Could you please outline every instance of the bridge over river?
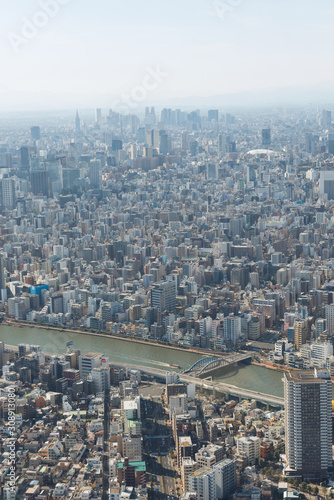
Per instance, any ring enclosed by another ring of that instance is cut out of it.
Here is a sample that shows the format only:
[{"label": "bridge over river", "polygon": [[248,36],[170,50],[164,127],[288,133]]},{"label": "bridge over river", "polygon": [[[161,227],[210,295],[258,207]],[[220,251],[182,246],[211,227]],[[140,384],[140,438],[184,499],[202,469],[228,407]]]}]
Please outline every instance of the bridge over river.
[{"label": "bridge over river", "polygon": [[211,356],[203,358],[197,361],[188,369],[182,373],[189,374],[196,376],[203,376],[207,375],[211,372],[221,367],[227,366],[232,364],[251,359],[253,353],[247,352],[235,352],[230,354],[223,357],[217,357]]}]

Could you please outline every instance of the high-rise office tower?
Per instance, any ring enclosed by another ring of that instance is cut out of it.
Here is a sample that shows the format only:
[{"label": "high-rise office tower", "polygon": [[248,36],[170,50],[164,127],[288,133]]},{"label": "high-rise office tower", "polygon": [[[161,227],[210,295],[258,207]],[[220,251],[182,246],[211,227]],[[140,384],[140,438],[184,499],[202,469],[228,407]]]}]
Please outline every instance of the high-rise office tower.
[{"label": "high-rise office tower", "polygon": [[112,151],[118,151],[122,150],[123,146],[123,144],[122,140],[118,139],[112,139]]},{"label": "high-rise office tower", "polygon": [[156,309],[160,312],[167,311],[171,312],[175,312],[176,308],[176,292],[175,283],[172,281],[165,281],[155,285],[155,287],[151,291],[151,306]]},{"label": "high-rise office tower", "polygon": [[40,127],[38,126],[32,126],[31,129],[31,139],[32,141],[36,140],[40,140],[41,135],[40,132]]},{"label": "high-rise office tower", "polygon": [[3,341],[0,341],[0,372],[2,371],[3,363],[4,359],[3,361],[5,346],[5,345]]},{"label": "high-rise office tower", "polygon": [[210,179],[214,180],[218,180],[218,167],[216,163],[209,163],[207,166],[207,178]]},{"label": "high-rise office tower", "polygon": [[149,147],[153,147],[154,145],[155,136],[155,132],[154,129],[152,129],[146,132],[146,142]]},{"label": "high-rise office tower", "polygon": [[132,160],[136,158],[137,156],[137,146],[136,144],[132,144],[130,148],[130,157]]},{"label": "high-rise office tower", "polygon": [[189,146],[189,133],[187,131],[183,131],[181,135],[181,149],[184,153],[185,152],[188,150]]},{"label": "high-rise office tower", "polygon": [[89,175],[90,183],[91,187],[98,188],[102,187],[101,186],[102,179],[101,174],[101,162],[98,160],[91,160],[89,166]]},{"label": "high-rise office tower", "polygon": [[30,168],[30,164],[29,151],[28,147],[24,146],[23,145],[20,149],[21,165],[21,170],[25,172],[29,172]]},{"label": "high-rise office tower", "polygon": [[196,156],[198,153],[198,141],[194,140],[192,140],[189,145],[190,149],[190,155],[192,156]]},{"label": "high-rise office tower", "polygon": [[5,274],[4,262],[3,255],[0,255],[0,290],[4,289],[6,287]]},{"label": "high-rise office tower", "polygon": [[151,110],[149,107],[146,107],[145,110],[145,124],[148,125],[153,125],[156,123],[156,119],[155,108],[151,106]]},{"label": "high-rise office tower", "polygon": [[333,200],[334,198],[334,170],[323,170],[320,173],[319,193],[327,200]]},{"label": "high-rise office tower", "polygon": [[3,255],[0,255],[0,294],[1,294],[0,298],[3,302],[7,300],[6,282],[5,275],[5,269],[4,264]]},{"label": "high-rise office tower", "polygon": [[332,121],[331,111],[327,110],[322,110],[320,120],[320,125],[327,128],[330,127],[331,127]]},{"label": "high-rise office tower", "polygon": [[96,123],[100,123],[100,122],[102,118],[102,109],[100,108],[96,108],[95,111],[95,121]]},{"label": "high-rise office tower", "polygon": [[256,180],[256,170],[254,166],[255,165],[248,165],[246,168],[246,173],[247,183],[255,182]]},{"label": "high-rise office tower", "polygon": [[221,158],[225,156],[226,152],[226,136],[223,134],[219,134],[218,137],[218,149],[219,157]]},{"label": "high-rise office tower", "polygon": [[327,477],[328,469],[332,464],[332,384],[328,370],[315,369],[315,370],[294,371],[285,374],[284,384],[285,392],[285,412],[286,458],[287,462],[285,472],[286,476],[296,476],[301,477],[305,480],[320,480]]},{"label": "high-rise office tower", "polygon": [[170,150],[170,140],[168,134],[164,131],[160,131],[159,144],[159,152],[161,155],[165,155],[169,154]]},{"label": "high-rise office tower", "polygon": [[314,136],[311,132],[307,132],[306,131],[305,136],[306,152],[313,155],[315,152],[315,140]]},{"label": "high-rise office tower", "polygon": [[327,329],[330,334],[333,334],[334,332],[334,304],[330,304],[325,307],[326,325]]},{"label": "high-rise office tower", "polygon": [[334,154],[334,134],[328,134],[327,146],[327,150],[330,155]]},{"label": "high-rise office tower", "polygon": [[271,144],[271,129],[269,128],[265,128],[267,129],[262,129],[262,144],[263,146],[267,146]]},{"label": "high-rise office tower", "polygon": [[16,204],[15,185],[14,181],[13,179],[8,177],[4,177],[1,182],[2,204],[3,208],[6,209],[10,209],[14,208]]},{"label": "high-rise office tower", "polygon": [[36,171],[31,171],[31,178],[30,176],[31,184],[31,189],[33,194],[38,195],[49,196],[50,192],[50,187],[49,174],[50,173],[45,170],[34,170]]},{"label": "high-rise office tower", "polygon": [[80,119],[79,114],[77,109],[76,113],[75,122],[75,127],[77,132],[80,132],[81,125],[80,124]]},{"label": "high-rise office tower", "polygon": [[213,122],[218,122],[219,116],[218,110],[209,110],[208,113],[208,121],[210,122],[215,121]]},{"label": "high-rise office tower", "polygon": [[17,209],[18,217],[21,217],[26,214],[26,202],[25,198],[18,198],[16,201],[16,205]]}]

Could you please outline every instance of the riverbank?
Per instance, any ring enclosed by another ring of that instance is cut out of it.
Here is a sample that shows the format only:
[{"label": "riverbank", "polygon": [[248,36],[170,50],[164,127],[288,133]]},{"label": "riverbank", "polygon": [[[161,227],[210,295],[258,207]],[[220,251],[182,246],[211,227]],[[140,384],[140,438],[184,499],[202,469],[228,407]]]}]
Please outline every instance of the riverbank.
[{"label": "riverbank", "polygon": [[[194,353],[187,350],[177,350],[162,348],[158,345],[125,341],[121,338],[113,338],[69,332],[65,330],[49,330],[25,325],[15,327],[16,321],[12,326],[3,323],[0,327],[0,339],[7,345],[16,346],[21,343],[41,346],[42,351],[55,355],[62,355],[66,350],[66,344],[71,341],[81,353],[96,352],[104,355],[108,358],[110,363],[124,363],[128,366],[141,366],[146,368],[159,369],[165,372],[170,371],[182,372],[186,370],[202,358],[203,354]],[[249,390],[255,390],[264,394],[283,397],[282,373],[274,370],[269,370],[262,366],[258,366],[247,363],[235,363],[223,367],[219,373],[213,377],[214,381]]]},{"label": "riverbank", "polygon": [[279,371],[283,373],[288,372],[292,370],[296,370],[296,368],[289,367],[281,365],[281,366],[265,361],[261,362],[259,362],[253,359],[251,362],[251,364],[262,367],[270,369],[275,371]]},{"label": "riverbank", "polygon": [[140,344],[153,347],[155,346],[161,348],[196,354],[202,354],[208,356],[212,356],[224,358],[223,354],[218,352],[199,348],[173,346],[157,342],[145,340],[141,340],[136,338],[119,335],[85,331],[86,330],[76,330],[64,328],[59,328],[51,326],[33,324],[29,322],[13,320],[6,318],[6,320],[1,324],[14,327],[26,327],[47,330],[52,330],[64,333],[73,333],[112,339],[122,340],[127,342]]},{"label": "riverbank", "polygon": [[[94,332],[91,332],[83,330],[78,330],[63,328],[59,328],[52,326],[33,324],[29,322],[13,320],[7,318],[2,324],[7,326],[23,328],[24,327],[28,327],[32,329],[39,329],[64,333],[72,333],[94,337],[119,340],[134,344],[138,344],[151,347],[156,347],[175,351],[184,352],[206,356],[212,356],[224,359],[224,354],[213,351],[197,348],[183,348],[181,347],[168,345],[152,341],[138,339],[136,338],[119,335]],[[276,366],[269,362],[264,361],[260,362],[252,359],[251,364],[257,366],[284,373],[292,369],[290,367],[280,366]]]},{"label": "riverbank", "polygon": [[270,370],[274,370],[278,372],[283,372],[281,373],[287,372],[291,370],[291,368],[287,366],[279,366],[275,365],[269,361],[262,361],[262,363],[259,362],[254,359],[252,359],[252,365],[261,366],[264,368],[268,368]]}]

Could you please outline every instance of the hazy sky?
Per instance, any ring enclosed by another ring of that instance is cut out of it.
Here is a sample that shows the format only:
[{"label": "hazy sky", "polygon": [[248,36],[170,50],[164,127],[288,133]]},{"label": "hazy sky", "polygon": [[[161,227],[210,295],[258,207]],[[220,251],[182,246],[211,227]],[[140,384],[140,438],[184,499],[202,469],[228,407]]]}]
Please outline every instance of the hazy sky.
[{"label": "hazy sky", "polygon": [[[203,97],[250,91],[269,91],[288,88],[294,89],[314,87],[317,99],[321,98],[321,90],[332,88],[334,81],[333,58],[334,36],[333,24],[334,12],[334,0],[188,0],[170,0],[164,3],[153,0],[14,0],[0,0],[1,71],[0,76],[0,111],[6,110],[101,106],[108,106],[123,93],[133,93],[134,106],[138,104],[137,96],[145,102],[166,102],[193,96]],[[49,2],[58,4],[59,12],[55,15],[41,15],[41,5]],[[23,29],[27,19],[33,21],[33,36]],[[157,80],[148,75],[157,68],[163,73]],[[44,26],[35,28],[36,23]]]}]

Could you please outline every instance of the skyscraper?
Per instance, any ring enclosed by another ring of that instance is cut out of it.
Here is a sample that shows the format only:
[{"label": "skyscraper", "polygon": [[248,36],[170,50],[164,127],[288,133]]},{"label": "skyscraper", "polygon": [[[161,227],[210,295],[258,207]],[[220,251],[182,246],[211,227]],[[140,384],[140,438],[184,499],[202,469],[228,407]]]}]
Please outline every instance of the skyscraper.
[{"label": "skyscraper", "polygon": [[7,299],[6,284],[5,273],[5,269],[4,264],[3,255],[0,255],[0,287],[1,301],[6,301]]},{"label": "skyscraper", "polygon": [[330,154],[334,154],[334,133],[328,133],[327,138],[327,152]]},{"label": "skyscraper", "polygon": [[319,191],[322,196],[327,200],[333,200],[334,198],[334,170],[322,170],[324,171],[320,171],[320,176]]},{"label": "skyscraper", "polygon": [[102,116],[102,112],[101,108],[96,108],[95,111],[95,121],[96,123],[100,123]]},{"label": "skyscraper", "polygon": [[219,116],[218,110],[209,110],[208,113],[208,121],[210,122],[215,121],[213,122],[218,122]]},{"label": "skyscraper", "polygon": [[76,114],[75,123],[75,127],[77,132],[80,132],[80,119],[79,114],[77,109]]},{"label": "skyscraper", "polygon": [[28,147],[24,146],[23,145],[20,149],[21,163],[21,170],[25,172],[29,172],[30,166],[29,150]]},{"label": "skyscraper", "polygon": [[3,363],[3,359],[5,347],[5,345],[3,341],[0,341],[0,372],[2,372]]},{"label": "skyscraper", "polygon": [[0,255],[0,290],[4,289],[6,286],[5,276],[5,272],[3,256],[4,255]]},{"label": "skyscraper", "polygon": [[189,133],[187,131],[183,131],[181,135],[181,149],[184,153],[185,152],[188,150],[189,146]]},{"label": "skyscraper", "polygon": [[50,190],[49,172],[45,170],[37,170],[31,172],[31,189],[33,193],[33,194],[38,195],[49,196]]},{"label": "skyscraper", "polygon": [[218,137],[218,147],[219,157],[221,158],[225,156],[226,152],[226,136],[223,134],[219,134]]},{"label": "skyscraper", "polygon": [[38,126],[35,126],[31,127],[31,139],[32,141],[36,140],[40,140],[40,127]]},{"label": "skyscraper", "polygon": [[331,127],[332,121],[331,111],[329,110],[322,110],[321,115],[320,122],[321,126],[326,127]]},{"label": "skyscraper", "polygon": [[265,128],[267,129],[262,129],[262,144],[263,146],[267,146],[271,144],[271,129],[269,128]]},{"label": "skyscraper", "polygon": [[8,177],[4,177],[1,182],[2,200],[2,205],[4,209],[10,209],[14,208],[16,204],[15,185],[14,181],[13,179]]},{"label": "skyscraper", "polygon": [[334,304],[330,304],[325,307],[326,322],[326,326],[329,333],[332,334],[334,333]]},{"label": "skyscraper", "polygon": [[159,150],[160,154],[165,155],[167,155],[170,151],[170,142],[168,134],[164,131],[160,131],[159,144]]},{"label": "skyscraper", "polygon": [[90,183],[91,187],[98,188],[100,188],[102,179],[101,176],[101,162],[98,160],[91,160],[89,166],[89,175]]},{"label": "skyscraper", "polygon": [[285,475],[301,477],[305,480],[320,480],[327,477],[328,469],[332,464],[332,384],[328,370],[314,370],[294,371],[285,374],[284,384],[285,392],[285,410],[286,460]]}]

